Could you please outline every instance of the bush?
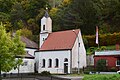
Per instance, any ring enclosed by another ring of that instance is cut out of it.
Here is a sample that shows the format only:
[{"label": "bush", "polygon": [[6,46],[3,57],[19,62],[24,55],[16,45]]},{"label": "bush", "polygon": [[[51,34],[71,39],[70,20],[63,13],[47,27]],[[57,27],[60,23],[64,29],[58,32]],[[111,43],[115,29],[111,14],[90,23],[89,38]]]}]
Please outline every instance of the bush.
[{"label": "bush", "polygon": [[89,74],[91,72],[89,71],[84,71],[84,74]]},{"label": "bush", "polygon": [[97,71],[106,71],[107,70],[106,65],[106,60],[105,59],[101,59],[97,61],[96,67]]},{"label": "bush", "polygon": [[115,67],[112,67],[110,70],[110,72],[116,72],[117,71]]},{"label": "bush", "polygon": [[42,76],[50,76],[51,75],[50,72],[46,71],[44,71],[39,74]]},{"label": "bush", "polygon": [[[120,31],[119,33],[107,34],[103,34],[99,35],[99,44],[102,46],[106,46],[111,45],[120,44]],[[97,46],[95,42],[95,38],[96,40],[95,35],[88,35],[90,36],[85,36],[85,37],[87,40],[89,47],[96,46]]]}]

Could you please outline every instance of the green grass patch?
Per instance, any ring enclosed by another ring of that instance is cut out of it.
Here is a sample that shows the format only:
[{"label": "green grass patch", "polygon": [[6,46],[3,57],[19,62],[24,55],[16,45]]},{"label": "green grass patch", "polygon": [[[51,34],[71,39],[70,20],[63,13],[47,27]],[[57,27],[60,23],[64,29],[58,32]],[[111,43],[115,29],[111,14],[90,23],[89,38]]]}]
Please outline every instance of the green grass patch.
[{"label": "green grass patch", "polygon": [[94,75],[85,75],[83,79],[81,80],[120,80],[120,75],[118,74],[96,74]]}]

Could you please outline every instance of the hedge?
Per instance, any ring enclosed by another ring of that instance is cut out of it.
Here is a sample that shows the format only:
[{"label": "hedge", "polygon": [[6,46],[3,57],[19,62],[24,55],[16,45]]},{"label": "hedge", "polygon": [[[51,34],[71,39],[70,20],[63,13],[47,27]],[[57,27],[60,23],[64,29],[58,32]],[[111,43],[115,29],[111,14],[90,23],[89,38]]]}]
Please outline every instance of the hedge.
[{"label": "hedge", "polygon": [[[106,46],[111,45],[120,44],[120,31],[119,33],[107,34],[103,34],[99,35],[99,45],[102,46]],[[97,46],[95,42],[96,38],[95,35],[89,35],[84,37],[87,39],[87,44],[89,47],[96,46]]]}]

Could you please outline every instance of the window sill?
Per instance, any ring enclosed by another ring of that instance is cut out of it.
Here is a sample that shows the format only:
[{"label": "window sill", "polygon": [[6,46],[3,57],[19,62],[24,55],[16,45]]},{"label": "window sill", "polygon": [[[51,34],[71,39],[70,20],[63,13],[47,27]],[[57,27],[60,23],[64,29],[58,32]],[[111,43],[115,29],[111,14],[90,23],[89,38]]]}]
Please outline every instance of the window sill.
[{"label": "window sill", "polygon": [[41,67],[44,68],[46,67]]},{"label": "window sill", "polygon": [[55,68],[58,68],[56,65]]},{"label": "window sill", "polygon": [[51,68],[53,67],[49,67],[47,68]]}]

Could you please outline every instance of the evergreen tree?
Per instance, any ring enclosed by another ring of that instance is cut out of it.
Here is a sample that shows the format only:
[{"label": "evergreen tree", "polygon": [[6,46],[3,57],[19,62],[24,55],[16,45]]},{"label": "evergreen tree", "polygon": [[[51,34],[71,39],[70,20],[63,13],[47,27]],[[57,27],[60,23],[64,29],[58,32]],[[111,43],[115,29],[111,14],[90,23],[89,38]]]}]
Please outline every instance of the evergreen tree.
[{"label": "evergreen tree", "polygon": [[83,33],[86,34],[94,34],[95,32],[95,26],[99,24],[98,22],[98,18],[99,16],[96,9],[93,7],[95,7],[94,3],[90,0],[73,0],[66,10],[66,13],[64,15],[62,20],[64,25],[63,24],[64,29],[75,29],[80,28]]}]

